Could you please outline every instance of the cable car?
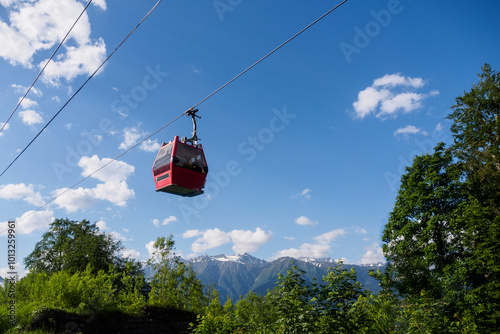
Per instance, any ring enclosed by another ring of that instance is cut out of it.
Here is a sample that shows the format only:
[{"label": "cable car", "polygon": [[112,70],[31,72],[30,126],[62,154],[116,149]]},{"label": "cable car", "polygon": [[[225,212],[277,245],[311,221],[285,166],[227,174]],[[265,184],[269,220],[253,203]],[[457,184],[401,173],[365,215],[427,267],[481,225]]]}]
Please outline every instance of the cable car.
[{"label": "cable car", "polygon": [[191,197],[203,194],[208,168],[203,150],[202,145],[197,143],[199,139],[196,135],[196,117],[201,118],[194,113],[199,110],[191,109],[187,111],[187,115],[192,117],[194,130],[192,138],[188,139],[185,138],[179,139],[179,136],[175,136],[173,141],[167,143],[163,143],[158,153],[152,169],[157,192],[164,192],[187,197]]}]

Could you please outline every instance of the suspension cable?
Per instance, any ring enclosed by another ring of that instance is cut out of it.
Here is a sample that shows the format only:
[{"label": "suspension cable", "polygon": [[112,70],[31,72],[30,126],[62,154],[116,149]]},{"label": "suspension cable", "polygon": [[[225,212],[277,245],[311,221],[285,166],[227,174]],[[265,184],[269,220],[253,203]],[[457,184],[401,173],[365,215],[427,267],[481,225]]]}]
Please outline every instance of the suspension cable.
[{"label": "suspension cable", "polygon": [[17,105],[0,129],[0,133],[2,132],[10,120],[24,100],[33,87],[34,85],[42,74],[49,63],[62,45],[65,41],[81,17],[85,12],[93,0],[89,0],[87,4],[74,23],[61,41],[45,64],[32,83],[27,90],[24,95],[19,101]]},{"label": "suspension cable", "polygon": [[[283,43],[281,44],[263,57],[230,80],[206,97],[192,107],[188,109],[169,122],[141,140],[131,147],[106,163],[102,166],[59,194],[55,196],[44,204],[24,217],[21,218],[17,221],[19,222],[25,219],[54,201],[61,196],[101,170],[127,153],[155,135],[185,115],[190,116],[194,109],[220,91],[262,61],[271,55],[286,44],[288,43],[313,25],[335,10],[349,0],[344,0],[300,31]],[[4,233],[7,229],[1,232],[0,232],[0,233]]]},{"label": "suspension cable", "polygon": [[0,175],[1,178],[4,174],[17,160],[29,147],[40,135],[50,124],[61,112],[69,103],[83,88],[95,75],[113,55],[125,42],[132,34],[141,24],[152,12],[159,4],[163,0],[159,0],[153,7],[134,28],[121,42],[111,53],[98,67],[87,79],[78,89],[59,110],[49,121],[38,133],[28,144],[16,157],[3,171]]}]

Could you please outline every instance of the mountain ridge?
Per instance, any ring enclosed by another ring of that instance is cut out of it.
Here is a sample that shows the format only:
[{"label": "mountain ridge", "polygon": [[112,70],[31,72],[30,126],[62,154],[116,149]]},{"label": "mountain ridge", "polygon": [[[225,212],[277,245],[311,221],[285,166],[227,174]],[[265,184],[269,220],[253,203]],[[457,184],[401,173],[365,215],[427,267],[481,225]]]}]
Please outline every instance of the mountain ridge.
[{"label": "mountain ridge", "polygon": [[377,280],[368,275],[370,270],[385,269],[385,264],[381,263],[359,265],[355,264],[342,264],[330,258],[301,258],[283,257],[270,261],[259,259],[247,253],[227,256],[223,254],[212,256],[205,255],[190,259],[185,263],[190,264],[204,285],[212,286],[219,291],[221,303],[229,298],[236,300],[252,291],[257,294],[263,295],[275,286],[279,274],[285,275],[288,269],[293,265],[306,272],[305,277],[308,282],[314,279],[320,282],[327,273],[329,268],[340,265],[346,268],[354,268],[357,274],[359,282],[367,289],[377,293],[380,289]]}]

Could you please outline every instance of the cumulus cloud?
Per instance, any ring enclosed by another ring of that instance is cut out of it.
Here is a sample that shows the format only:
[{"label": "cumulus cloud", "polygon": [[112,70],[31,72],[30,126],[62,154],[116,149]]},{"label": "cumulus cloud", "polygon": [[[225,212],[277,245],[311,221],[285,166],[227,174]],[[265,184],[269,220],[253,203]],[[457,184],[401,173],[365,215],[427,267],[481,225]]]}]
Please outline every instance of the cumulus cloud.
[{"label": "cumulus cloud", "polygon": [[362,257],[360,264],[373,264],[381,262],[381,263],[385,263],[386,261],[381,246],[377,243],[373,243],[373,244],[365,248],[365,252]]},{"label": "cumulus cloud", "polygon": [[405,126],[407,127],[397,129],[394,133],[395,138],[396,137],[400,137],[401,136],[406,139],[410,138],[409,137],[409,135],[416,134],[420,134],[424,136],[427,136],[428,134],[427,132],[420,129],[412,125]]},{"label": "cumulus cloud", "polygon": [[[8,21],[0,20],[0,41],[2,45],[0,49],[0,56],[6,60],[12,65],[21,65],[28,68],[34,67],[33,58],[36,54],[53,48],[64,36],[70,27],[83,10],[83,5],[80,1],[74,0],[59,1],[55,0],[40,0],[20,1],[2,0],[1,4],[7,9]],[[46,69],[42,77],[44,82],[54,85],[59,85],[61,79],[72,80],[75,76],[83,74],[91,74],[105,58],[106,51],[104,42],[101,37],[93,41],[90,37],[91,28],[87,13],[84,13],[77,24],[73,29],[71,34],[66,43]],[[97,0],[95,5],[106,10],[106,4],[104,0]],[[42,60],[38,65],[43,66],[48,60]]]},{"label": "cumulus cloud", "polygon": [[103,182],[98,184],[93,188],[81,188],[74,189],[62,188],[54,191],[54,196],[58,196],[53,203],[70,212],[92,208],[98,200],[103,200],[108,201],[117,206],[124,207],[126,206],[127,201],[135,197],[135,193],[132,189],[128,188],[127,179],[134,171],[136,168],[122,161],[113,161],[109,158],[100,159],[97,155],[90,157],[82,157],[77,165],[83,169],[82,175],[86,177],[99,168],[110,162],[107,166],[91,176],[93,178]]},{"label": "cumulus cloud", "polygon": [[50,224],[54,221],[55,217],[53,216],[54,212],[49,210],[41,211],[37,211],[31,210],[26,212],[20,217],[16,218],[16,232],[22,234],[30,234],[36,230],[43,231],[47,230]]},{"label": "cumulus cloud", "polygon": [[234,244],[232,250],[237,254],[241,254],[255,252],[262,245],[268,242],[273,238],[273,234],[270,232],[266,232],[260,228],[257,228],[255,232],[247,230],[234,230],[229,233],[231,239]]},{"label": "cumulus cloud", "polygon": [[0,129],[2,129],[3,127],[3,129],[0,133],[0,137],[4,135],[4,131],[9,129],[10,128],[10,124],[8,123],[0,123]]},{"label": "cumulus cloud", "polygon": [[151,241],[149,242],[148,242],[145,246],[148,251],[149,257],[152,258],[153,256],[153,254],[155,250],[154,245],[155,241]]},{"label": "cumulus cloud", "polygon": [[[141,130],[140,128],[141,124],[140,123],[134,127],[128,127],[124,129],[122,134],[123,140],[120,144],[118,148],[126,150],[133,146],[137,144],[140,140],[148,135],[148,133]],[[142,150],[148,152],[157,152],[160,148],[160,144],[155,140],[148,139],[140,144],[139,147]]]},{"label": "cumulus cloud", "polygon": [[[37,107],[38,105],[38,103],[37,102],[26,97],[22,100],[21,105],[22,108],[27,109],[33,107]],[[21,101],[21,98],[20,99]]]},{"label": "cumulus cloud", "polygon": [[414,92],[422,87],[426,84],[422,78],[416,78],[406,77],[398,73],[394,74],[387,74],[381,78],[375,79],[372,85],[359,92],[357,100],[353,104],[355,117],[362,119],[371,114],[375,114],[375,116],[381,119],[385,119],[391,117],[397,117],[399,112],[407,113],[422,108],[422,101],[429,96],[433,96],[439,93],[438,91],[432,91],[428,94]]},{"label": "cumulus cloud", "polygon": [[284,257],[300,258],[300,257],[323,258],[328,256],[330,249],[330,245],[321,244],[317,244],[303,243],[300,248],[291,248],[279,251],[273,256],[273,259]]},{"label": "cumulus cloud", "polygon": [[19,112],[19,116],[24,124],[29,125],[33,125],[38,124],[43,122],[43,119],[40,113],[39,113],[34,110],[26,110]]},{"label": "cumulus cloud", "polygon": [[134,249],[126,249],[122,251],[122,257],[126,259],[130,258],[138,260],[142,257],[141,256],[140,252]]},{"label": "cumulus cloud", "polygon": [[344,229],[336,229],[317,236],[313,238],[317,243],[305,243],[300,246],[300,248],[291,248],[279,251],[275,253],[272,259],[289,256],[288,257],[298,258],[303,257],[321,258],[328,257],[329,253],[331,249],[331,244],[340,236],[347,234],[347,231]]},{"label": "cumulus cloud", "polygon": [[314,238],[318,243],[323,244],[329,244],[331,243],[340,236],[347,234],[347,231],[344,229],[337,229],[330,231],[315,237]]},{"label": "cumulus cloud", "polygon": [[262,245],[270,241],[273,236],[272,232],[266,232],[260,228],[257,228],[254,232],[246,230],[234,230],[230,232],[224,232],[217,228],[203,231],[197,230],[189,230],[183,233],[182,238],[189,238],[198,237],[192,244],[191,248],[194,253],[202,253],[209,249],[221,246],[222,245],[231,242],[233,243],[233,251],[238,254],[254,252]]},{"label": "cumulus cloud", "polygon": [[194,241],[191,247],[192,251],[196,253],[202,253],[209,249],[217,247],[230,242],[231,240],[229,233],[222,231],[217,228],[203,231],[195,230],[189,230],[185,232],[182,236],[183,238],[200,237]]},{"label": "cumulus cloud", "polygon": [[26,186],[23,182],[19,184],[9,184],[0,186],[0,199],[4,199],[11,200],[9,199],[19,200],[23,200],[33,205],[40,206],[44,204],[44,201],[40,193],[34,190],[34,185],[30,184]]},{"label": "cumulus cloud", "polygon": [[[28,272],[25,268],[21,263],[17,262],[16,264],[15,262],[15,269],[19,279],[20,278],[25,277]],[[5,278],[7,278],[11,276],[11,275],[7,273],[12,272],[12,270],[8,265],[7,267],[1,268],[0,269],[0,277]],[[4,1],[6,0],[2,0],[0,1]]]},{"label": "cumulus cloud", "polygon": [[[28,86],[25,86],[17,84],[12,84],[11,87],[14,88],[15,93],[24,95],[29,88]],[[43,92],[39,89],[35,87],[31,87],[29,94],[39,97],[43,96]]]},{"label": "cumulus cloud", "polygon": [[147,152],[158,152],[161,146],[156,139],[154,141],[150,139],[148,139],[140,144],[140,149]]},{"label": "cumulus cloud", "polygon": [[[178,221],[176,217],[172,215],[166,218],[165,218],[161,224],[162,225],[168,225],[173,222],[177,222]],[[153,224],[158,227],[159,225],[160,227],[160,221],[157,219],[152,219]]]},{"label": "cumulus cloud", "polygon": [[97,222],[96,225],[101,231],[108,230],[109,230],[109,228],[106,223],[105,221],[101,220]]},{"label": "cumulus cloud", "polygon": [[305,216],[299,216],[295,221],[296,224],[304,226],[309,225],[309,226],[313,226],[318,224],[318,221],[313,221],[307,217]]}]

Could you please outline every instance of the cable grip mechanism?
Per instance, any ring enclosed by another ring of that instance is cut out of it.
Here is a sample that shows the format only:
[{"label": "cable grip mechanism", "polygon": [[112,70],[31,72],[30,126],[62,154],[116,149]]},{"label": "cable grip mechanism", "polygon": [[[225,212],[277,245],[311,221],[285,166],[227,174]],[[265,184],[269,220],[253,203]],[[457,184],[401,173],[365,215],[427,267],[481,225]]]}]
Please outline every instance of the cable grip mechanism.
[{"label": "cable grip mechanism", "polygon": [[185,112],[187,116],[192,118],[193,126],[192,138],[187,139],[184,137],[182,141],[191,143],[191,145],[196,146],[198,145],[198,140],[200,140],[201,139],[197,137],[197,127],[196,118],[200,118],[202,117],[197,115],[198,109],[192,108],[190,108]]}]

